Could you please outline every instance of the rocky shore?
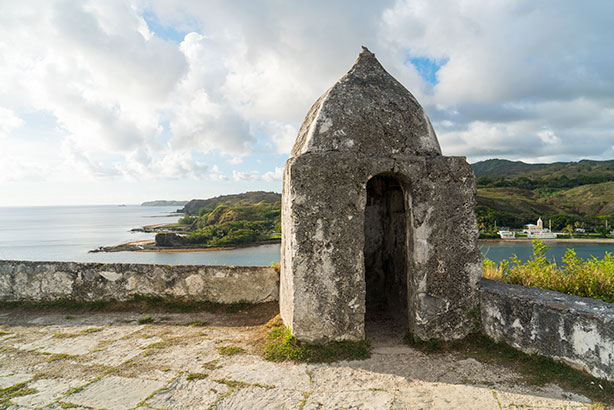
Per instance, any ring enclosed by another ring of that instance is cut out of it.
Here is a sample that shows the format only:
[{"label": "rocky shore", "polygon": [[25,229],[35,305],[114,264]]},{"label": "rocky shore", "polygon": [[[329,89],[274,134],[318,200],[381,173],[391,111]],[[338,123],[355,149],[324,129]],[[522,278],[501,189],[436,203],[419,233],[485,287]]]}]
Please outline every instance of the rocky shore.
[{"label": "rocky shore", "polygon": [[200,252],[207,251],[230,250],[240,248],[258,246],[268,244],[280,243],[281,239],[272,239],[264,241],[260,241],[253,243],[221,247],[213,247],[199,246],[194,244],[175,246],[158,246],[154,240],[135,241],[113,246],[102,246],[93,250],[90,250],[89,253],[109,252],[184,252]]}]

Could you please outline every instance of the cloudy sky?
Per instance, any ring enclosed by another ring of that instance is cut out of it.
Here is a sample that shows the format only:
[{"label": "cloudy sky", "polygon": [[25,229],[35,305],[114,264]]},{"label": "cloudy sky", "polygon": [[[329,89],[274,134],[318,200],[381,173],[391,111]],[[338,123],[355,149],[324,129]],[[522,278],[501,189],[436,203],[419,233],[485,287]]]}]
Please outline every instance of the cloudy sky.
[{"label": "cloudy sky", "polygon": [[311,103],[350,68],[362,44],[369,47],[387,69],[422,102],[437,132],[444,155],[466,155],[471,162],[495,157],[532,162],[573,161],[585,158],[608,159],[614,158],[614,55],[612,51],[614,2],[561,0],[539,1],[440,0],[347,1],[98,0],[0,0],[0,206],[22,205],[135,203],[155,199],[189,199],[255,190],[281,191],[281,172],[299,126]]}]

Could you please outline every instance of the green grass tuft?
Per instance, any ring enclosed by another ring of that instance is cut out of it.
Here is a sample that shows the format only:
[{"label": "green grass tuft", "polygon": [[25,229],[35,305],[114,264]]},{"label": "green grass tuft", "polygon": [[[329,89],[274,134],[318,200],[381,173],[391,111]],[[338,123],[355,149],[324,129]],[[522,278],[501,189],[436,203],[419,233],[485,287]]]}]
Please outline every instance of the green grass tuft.
[{"label": "green grass tuft", "polygon": [[161,342],[156,342],[148,345],[143,348],[145,349],[156,349],[166,347],[168,344],[168,342],[164,341],[159,341]]},{"label": "green grass tuft", "polygon": [[221,384],[224,384],[233,390],[235,389],[242,388],[250,386],[248,383],[243,382],[234,380],[226,379],[215,379],[214,381]]},{"label": "green grass tuft", "polygon": [[31,388],[27,387],[28,382],[23,382],[0,390],[0,405],[10,405],[10,399],[16,397],[24,396],[33,394],[38,393],[38,390]]},{"label": "green grass tuft", "polygon": [[146,316],[146,317],[141,318],[137,320],[138,324],[150,324],[154,323],[154,319],[150,316]]},{"label": "green grass tuft", "polygon": [[188,323],[187,322],[186,326],[199,327],[203,327],[208,325],[208,323],[207,322],[199,321],[193,321]]},{"label": "green grass tuft", "polygon": [[217,348],[218,351],[220,355],[229,356],[231,356],[242,353],[246,350],[238,346],[234,346],[230,345],[231,346],[222,346]]},{"label": "green grass tuft", "polygon": [[73,408],[77,408],[81,406],[73,403],[67,402],[59,402],[60,408],[65,409]]},{"label": "green grass tuft", "polygon": [[344,360],[363,360],[370,357],[369,347],[367,341],[335,341],[324,344],[316,343],[302,343],[293,336],[288,328],[284,326],[280,319],[275,319],[266,326],[271,329],[267,334],[267,338],[264,348],[264,359],[272,361],[289,361],[314,363],[321,362],[332,362]]},{"label": "green grass tuft", "polygon": [[50,362],[67,359],[73,359],[78,358],[76,357],[78,356],[64,353],[53,353],[55,354],[51,354],[48,360]]},{"label": "green grass tuft", "polygon": [[200,380],[205,379],[209,376],[205,373],[189,373],[186,378],[186,380],[191,381],[196,380]]}]

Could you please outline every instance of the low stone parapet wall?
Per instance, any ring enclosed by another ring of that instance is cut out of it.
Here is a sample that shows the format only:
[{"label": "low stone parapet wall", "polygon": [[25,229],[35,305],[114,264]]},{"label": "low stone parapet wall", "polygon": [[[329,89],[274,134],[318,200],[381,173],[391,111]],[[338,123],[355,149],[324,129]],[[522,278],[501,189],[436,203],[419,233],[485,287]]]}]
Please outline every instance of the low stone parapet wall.
[{"label": "low stone parapet wall", "polygon": [[278,300],[279,288],[279,276],[275,267],[257,266],[164,265],[148,264],[54,262],[39,262],[3,260],[0,264],[0,301],[48,301],[64,299],[87,301],[114,300],[129,300],[136,294],[148,296],[163,296],[167,295],[192,300],[204,300],[221,303],[232,303],[242,301],[254,303]]},{"label": "low stone parapet wall", "polygon": [[481,319],[484,333],[497,341],[506,343],[527,353],[544,355],[567,363],[574,367],[582,369],[596,377],[614,380],[614,305],[593,299],[568,295],[557,292],[509,284],[482,278],[481,287]]}]

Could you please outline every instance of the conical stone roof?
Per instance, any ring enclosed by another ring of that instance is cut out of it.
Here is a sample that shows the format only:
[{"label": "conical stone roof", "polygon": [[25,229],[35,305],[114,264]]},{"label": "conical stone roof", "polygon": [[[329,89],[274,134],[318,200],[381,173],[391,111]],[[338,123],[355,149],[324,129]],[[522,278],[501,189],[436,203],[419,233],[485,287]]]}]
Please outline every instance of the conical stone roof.
[{"label": "conical stone roof", "polygon": [[383,68],[373,53],[364,46],[355,63],[348,73],[344,76],[318,99],[308,113],[301,127],[291,154],[292,158],[310,152],[345,152],[371,156],[387,156],[393,154],[402,154],[426,156],[442,155],[436,135],[424,110],[412,94]]}]

